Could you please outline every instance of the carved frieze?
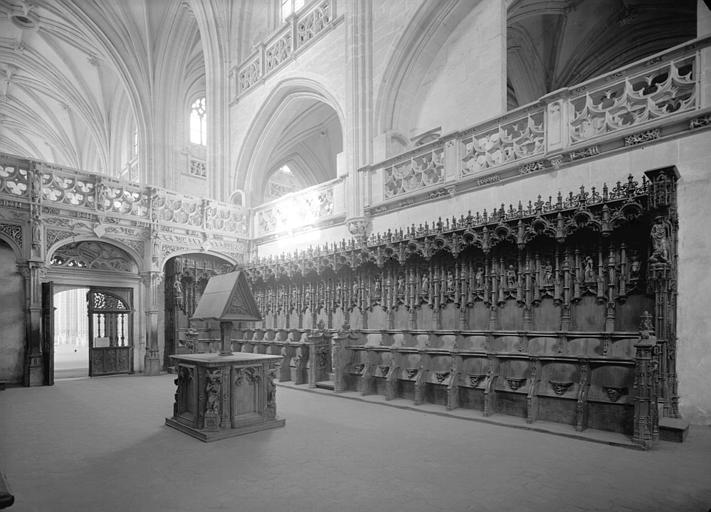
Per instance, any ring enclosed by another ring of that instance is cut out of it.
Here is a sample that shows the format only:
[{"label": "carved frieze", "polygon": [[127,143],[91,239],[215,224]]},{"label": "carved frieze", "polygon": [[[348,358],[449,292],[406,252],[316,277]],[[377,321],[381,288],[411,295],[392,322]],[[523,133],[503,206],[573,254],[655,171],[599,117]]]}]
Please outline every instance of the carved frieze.
[{"label": "carved frieze", "polygon": [[16,243],[17,247],[21,249],[23,246],[23,235],[22,226],[14,224],[0,223],[0,232],[4,234],[11,239]]},{"label": "carved frieze", "polygon": [[90,241],[82,241],[65,245],[61,247],[53,254],[51,262],[53,266],[60,267],[77,268],[129,272],[136,272],[136,264],[131,256],[124,251],[112,245],[106,243]]}]

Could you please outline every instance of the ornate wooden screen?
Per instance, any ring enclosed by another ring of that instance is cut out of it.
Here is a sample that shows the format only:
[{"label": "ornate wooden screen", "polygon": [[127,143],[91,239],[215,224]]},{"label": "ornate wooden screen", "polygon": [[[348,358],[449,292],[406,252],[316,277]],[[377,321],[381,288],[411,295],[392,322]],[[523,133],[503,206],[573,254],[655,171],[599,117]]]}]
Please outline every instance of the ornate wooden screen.
[{"label": "ornate wooden screen", "polygon": [[659,378],[655,385],[664,414],[678,417],[675,366],[676,213],[675,168],[650,171],[640,181],[632,178],[601,190],[580,188],[578,192],[496,209],[371,236],[368,240],[352,241],[256,263],[250,269],[254,295],[265,319],[261,327],[277,329],[312,329],[321,320],[331,330],[349,323],[349,354],[344,363],[345,388],[396,395],[458,407],[482,408],[487,415],[496,412],[569,423],[581,429],[587,426],[632,433],[635,383],[635,349],[645,311],[653,315]]},{"label": "ornate wooden screen", "polygon": [[89,375],[94,376],[121,373],[131,373],[133,369],[132,314],[131,300],[133,291],[129,289],[110,289],[91,288],[87,295],[88,303],[90,342]]},{"label": "ornate wooden screen", "polygon": [[[174,257],[166,263],[165,276],[165,309],[166,313],[165,326],[165,342],[164,363],[166,367],[170,365],[169,355],[195,351],[188,345],[198,342],[190,340],[188,329],[198,327],[205,339],[209,327],[208,322],[189,322],[209,279],[213,276],[229,272],[234,269],[234,265],[213,256],[194,254]],[[219,338],[219,326],[215,326],[216,338]]]}]

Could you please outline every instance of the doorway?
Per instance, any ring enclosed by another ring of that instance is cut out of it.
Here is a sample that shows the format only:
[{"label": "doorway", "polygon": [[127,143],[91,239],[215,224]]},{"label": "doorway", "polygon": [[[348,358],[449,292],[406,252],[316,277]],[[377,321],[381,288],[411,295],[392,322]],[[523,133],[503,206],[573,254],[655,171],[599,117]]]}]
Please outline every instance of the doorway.
[{"label": "doorway", "polygon": [[67,289],[60,289],[54,293],[54,380],[63,379],[85,377],[89,375],[89,322],[87,308],[87,294],[90,288],[78,287]]},{"label": "doorway", "polygon": [[53,320],[52,324],[53,350],[53,371],[54,379],[65,379],[133,372],[132,305],[132,288],[109,288],[64,286],[53,294]]}]

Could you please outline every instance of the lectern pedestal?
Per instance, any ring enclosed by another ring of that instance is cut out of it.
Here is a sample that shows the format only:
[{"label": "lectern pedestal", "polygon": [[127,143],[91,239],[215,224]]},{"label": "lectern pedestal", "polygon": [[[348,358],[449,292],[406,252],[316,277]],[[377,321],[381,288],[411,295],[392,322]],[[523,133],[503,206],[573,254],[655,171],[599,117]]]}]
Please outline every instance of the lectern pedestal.
[{"label": "lectern pedestal", "polygon": [[203,441],[208,442],[267,429],[285,426],[285,420],[276,417],[276,390],[274,381],[281,356],[247,353],[235,353],[231,355],[207,354],[188,354],[171,356],[175,363],[177,372],[175,400],[172,418],[166,418],[167,425]]}]

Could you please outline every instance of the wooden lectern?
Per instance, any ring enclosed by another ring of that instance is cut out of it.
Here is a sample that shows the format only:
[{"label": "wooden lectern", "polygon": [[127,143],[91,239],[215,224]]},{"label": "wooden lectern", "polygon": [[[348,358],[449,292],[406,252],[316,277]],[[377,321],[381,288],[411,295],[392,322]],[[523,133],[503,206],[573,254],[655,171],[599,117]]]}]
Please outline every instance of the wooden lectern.
[{"label": "wooden lectern", "polygon": [[281,356],[247,353],[231,353],[231,334],[234,322],[259,321],[261,317],[244,275],[241,271],[211,277],[192,318],[196,320],[214,319],[220,322],[221,340],[221,350],[219,354],[187,354],[170,356],[175,361],[177,372],[173,418],[166,418],[166,424],[203,441],[207,442],[285,425],[285,420],[276,417],[276,390],[274,381]]}]

